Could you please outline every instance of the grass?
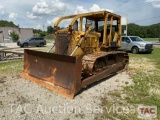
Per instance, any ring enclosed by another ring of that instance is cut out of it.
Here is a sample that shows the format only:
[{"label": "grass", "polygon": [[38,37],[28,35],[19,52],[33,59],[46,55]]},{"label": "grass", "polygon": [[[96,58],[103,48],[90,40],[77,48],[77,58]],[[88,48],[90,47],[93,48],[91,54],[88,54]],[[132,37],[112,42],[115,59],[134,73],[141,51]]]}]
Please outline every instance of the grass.
[{"label": "grass", "polygon": [[121,95],[119,91],[116,91],[108,93],[110,95],[117,96],[115,97],[120,97]]},{"label": "grass", "polygon": [[12,61],[8,62],[0,63],[0,75],[3,76],[8,75],[12,76],[14,74],[20,74],[18,73],[22,72],[23,68],[23,60],[18,60],[20,61]]},{"label": "grass", "polygon": [[[137,70],[137,71],[134,75],[132,72],[131,76],[135,85],[133,86],[125,87],[124,90],[125,93],[128,94],[129,98],[127,98],[127,102],[129,103],[136,104],[141,104],[150,106],[154,106],[153,105],[158,107],[158,119],[160,119],[160,91],[160,74],[159,76],[160,70],[160,48],[154,48],[154,50],[152,54],[130,54],[131,59],[134,58],[143,59],[141,58],[146,58],[150,60],[155,66],[155,70],[150,71],[149,69],[147,73],[145,72]],[[146,63],[146,67],[149,64],[151,63]],[[151,73],[153,74],[150,74]]]},{"label": "grass", "polygon": [[[131,66],[129,66],[129,71],[130,75],[133,80],[134,85],[129,86],[125,87],[124,88],[121,92],[117,92],[113,91],[113,92],[106,95],[106,98],[102,99],[102,104],[100,105],[104,106],[118,105],[125,106],[132,105],[137,110],[138,105],[153,106],[157,106],[158,110],[157,111],[157,119],[160,119],[160,73],[160,48],[154,48],[154,50],[152,54],[129,54],[130,58],[136,65],[136,62],[140,61],[139,65],[140,67],[145,67],[149,66],[147,69],[147,70],[140,69],[137,67],[131,68]],[[109,114],[105,111],[102,115],[102,117],[106,119],[107,118],[112,119],[117,118],[125,120],[137,120],[137,112],[133,114],[132,113],[126,114],[121,114],[111,113]],[[108,96],[109,96],[113,99],[110,101],[108,101]],[[122,100],[121,94],[124,94],[125,96]],[[151,68],[150,66],[155,66],[150,69]]]},{"label": "grass", "polygon": [[50,38],[46,39],[47,43],[53,43],[54,41],[54,39],[52,38],[48,39]]},{"label": "grass", "polygon": [[[141,59],[142,58],[146,58],[150,60],[152,62],[154,62],[157,68],[160,69],[160,48],[154,48],[153,52],[151,53],[153,54],[129,54],[129,55],[131,59],[134,58]],[[143,62],[143,61],[142,60],[142,62]],[[147,63],[146,64],[147,66]]]},{"label": "grass", "polygon": [[159,38],[142,38],[146,41],[155,41],[159,42]]},{"label": "grass", "polygon": [[52,47],[50,46],[45,46],[43,47],[39,47],[36,49],[33,50],[46,52]]}]

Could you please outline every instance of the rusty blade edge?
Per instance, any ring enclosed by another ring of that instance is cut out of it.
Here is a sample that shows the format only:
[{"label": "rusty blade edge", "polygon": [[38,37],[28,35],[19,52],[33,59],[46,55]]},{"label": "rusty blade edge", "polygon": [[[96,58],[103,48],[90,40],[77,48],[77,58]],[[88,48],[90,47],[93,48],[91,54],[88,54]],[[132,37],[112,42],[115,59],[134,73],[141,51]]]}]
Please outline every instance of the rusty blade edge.
[{"label": "rusty blade edge", "polygon": [[[27,49],[25,49],[24,52],[26,55],[30,55],[35,56],[41,58],[43,55],[43,58],[48,59],[60,61],[71,63],[75,63],[76,62],[76,58],[78,58],[73,56],[61,55],[52,53],[48,53],[40,51],[31,50]],[[65,59],[60,58],[62,57]]]},{"label": "rusty blade edge", "polygon": [[73,99],[75,94],[74,91],[69,90],[62,87],[59,87],[52,84],[54,83],[50,83],[37,78],[31,76],[23,72],[20,74],[20,78],[21,77],[34,82],[40,85],[53,91],[62,95],[63,96],[64,96],[70,99]]}]

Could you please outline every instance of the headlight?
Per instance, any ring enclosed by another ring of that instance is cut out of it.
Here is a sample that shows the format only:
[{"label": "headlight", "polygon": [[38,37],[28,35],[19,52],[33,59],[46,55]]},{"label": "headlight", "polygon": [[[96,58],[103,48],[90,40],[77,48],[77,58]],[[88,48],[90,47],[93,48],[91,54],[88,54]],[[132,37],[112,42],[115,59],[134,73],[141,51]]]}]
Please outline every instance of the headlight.
[{"label": "headlight", "polygon": [[145,47],[145,44],[140,44],[140,47]]}]

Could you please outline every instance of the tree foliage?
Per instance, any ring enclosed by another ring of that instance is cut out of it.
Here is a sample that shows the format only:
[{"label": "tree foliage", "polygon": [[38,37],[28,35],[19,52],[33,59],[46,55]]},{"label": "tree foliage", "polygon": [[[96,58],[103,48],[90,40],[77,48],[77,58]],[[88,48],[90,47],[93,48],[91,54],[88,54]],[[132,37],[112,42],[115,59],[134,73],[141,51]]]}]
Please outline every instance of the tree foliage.
[{"label": "tree foliage", "polygon": [[11,21],[9,22],[4,20],[0,20],[0,27],[6,27],[4,26],[11,27],[18,27]]},{"label": "tree foliage", "polygon": [[42,31],[41,29],[33,29],[33,33],[37,36],[44,37],[48,35],[46,31]]},{"label": "tree foliage", "polygon": [[33,29],[33,33],[36,34],[38,34],[43,31],[40,29]]},{"label": "tree foliage", "polygon": [[[128,25],[128,31],[127,35],[138,36],[145,38],[159,38],[160,34],[160,23],[147,26],[140,26],[133,23],[129,24]],[[126,27],[124,24],[122,27],[122,34],[124,34],[124,29],[125,31]]]},{"label": "tree foliage", "polygon": [[47,32],[45,31],[41,31],[40,33],[39,31],[39,36],[42,37],[43,37],[47,36]]},{"label": "tree foliage", "polygon": [[50,26],[47,26],[47,33],[49,34],[53,34],[54,32],[54,27]]},{"label": "tree foliage", "polygon": [[13,41],[14,42],[18,41],[19,39],[19,35],[14,32],[16,31],[12,31],[12,33],[11,31],[9,35]]}]

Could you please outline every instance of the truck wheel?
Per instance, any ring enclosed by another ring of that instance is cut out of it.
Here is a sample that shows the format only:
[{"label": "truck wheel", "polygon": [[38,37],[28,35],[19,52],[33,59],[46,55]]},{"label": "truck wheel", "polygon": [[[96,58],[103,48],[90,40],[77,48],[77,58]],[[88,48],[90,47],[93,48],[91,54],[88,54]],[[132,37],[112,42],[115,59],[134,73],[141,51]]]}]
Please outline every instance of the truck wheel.
[{"label": "truck wheel", "polygon": [[151,52],[153,51],[150,51],[146,53],[150,54],[153,53]]},{"label": "truck wheel", "polygon": [[40,43],[39,47],[40,45],[40,47],[44,47],[44,43]]},{"label": "truck wheel", "polygon": [[137,54],[139,51],[138,47],[133,47],[132,49],[132,53],[135,54]]},{"label": "truck wheel", "polygon": [[29,44],[25,43],[24,42],[23,47],[28,47],[28,45]]}]

